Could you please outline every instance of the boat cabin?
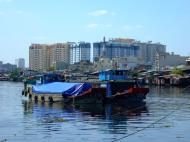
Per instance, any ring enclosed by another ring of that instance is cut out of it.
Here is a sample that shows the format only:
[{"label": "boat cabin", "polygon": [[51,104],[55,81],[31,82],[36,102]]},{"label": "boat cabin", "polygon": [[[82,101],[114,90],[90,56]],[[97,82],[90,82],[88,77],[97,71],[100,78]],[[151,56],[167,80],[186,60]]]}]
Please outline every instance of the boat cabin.
[{"label": "boat cabin", "polygon": [[64,82],[64,77],[62,75],[53,73],[47,73],[49,74],[44,74],[40,75],[32,76],[28,79],[27,79],[26,83],[29,84],[35,85],[38,84],[44,84],[54,82]]},{"label": "boat cabin", "polygon": [[64,81],[64,77],[63,77],[59,74],[50,73],[48,74],[44,74],[39,76],[38,79],[37,81],[36,79],[36,83],[39,84],[43,84],[55,82],[63,82]]},{"label": "boat cabin", "polygon": [[127,78],[128,70],[108,70],[106,71],[101,71],[99,74],[99,80],[102,81],[117,80],[126,80]]}]

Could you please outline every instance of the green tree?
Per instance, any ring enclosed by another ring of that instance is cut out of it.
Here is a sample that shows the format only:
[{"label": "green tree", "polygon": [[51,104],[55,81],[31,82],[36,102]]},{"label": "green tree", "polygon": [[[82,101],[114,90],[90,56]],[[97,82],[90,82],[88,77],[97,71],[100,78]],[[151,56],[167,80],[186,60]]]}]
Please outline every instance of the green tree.
[{"label": "green tree", "polygon": [[180,69],[175,67],[172,71],[172,74],[183,76],[184,76],[184,74],[183,70]]},{"label": "green tree", "polygon": [[22,79],[21,75],[22,77],[22,73],[21,69],[18,68],[16,69],[9,74],[11,75],[9,75],[12,80],[15,81],[21,81]]},{"label": "green tree", "polygon": [[20,76],[20,69],[18,68],[16,69],[12,72],[11,71],[10,77],[12,78]]},{"label": "green tree", "polygon": [[137,78],[139,75],[139,73],[135,71],[136,72],[132,72],[131,74],[133,78]]},{"label": "green tree", "polygon": [[55,67],[54,66],[50,66],[52,67],[49,67],[48,71],[55,71]]}]

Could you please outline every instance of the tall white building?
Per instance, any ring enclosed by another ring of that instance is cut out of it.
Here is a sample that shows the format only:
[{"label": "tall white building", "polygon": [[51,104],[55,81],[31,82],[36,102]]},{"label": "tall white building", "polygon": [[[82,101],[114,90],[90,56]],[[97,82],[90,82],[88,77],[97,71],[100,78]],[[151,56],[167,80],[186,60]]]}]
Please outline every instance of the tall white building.
[{"label": "tall white building", "polygon": [[69,48],[70,60],[70,64],[73,64],[80,61],[79,58],[80,60],[79,55],[80,57],[79,52],[80,54],[79,48],[77,44],[78,43],[72,42],[67,43],[69,44]]},{"label": "tall white building", "polygon": [[91,44],[87,42],[79,42],[78,44],[74,42],[70,42],[69,44],[70,56],[70,64],[72,64],[82,61],[90,61],[91,57],[91,53],[90,52],[91,48]]},{"label": "tall white building", "polygon": [[23,58],[19,58],[15,60],[15,63],[18,69],[19,68],[24,69],[25,67],[25,59]]}]

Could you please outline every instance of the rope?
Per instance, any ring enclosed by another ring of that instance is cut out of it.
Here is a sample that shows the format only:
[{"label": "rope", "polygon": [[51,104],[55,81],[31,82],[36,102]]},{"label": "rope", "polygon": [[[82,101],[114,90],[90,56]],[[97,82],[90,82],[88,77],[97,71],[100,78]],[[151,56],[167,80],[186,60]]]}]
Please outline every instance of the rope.
[{"label": "rope", "polygon": [[184,92],[186,89],[190,88],[190,85],[186,87],[180,92]]},{"label": "rope", "polygon": [[184,105],[182,105],[175,108],[175,109],[166,115],[157,120],[150,124],[145,127],[143,127],[143,128],[129,134],[119,138],[112,141],[110,142],[115,142],[119,141],[128,137],[136,134],[140,132],[145,130],[146,129],[151,127],[152,126],[153,126],[159,122],[167,118],[168,117],[181,107]]},{"label": "rope", "polygon": [[135,134],[140,132],[148,128],[149,128],[162,120],[164,120],[165,119],[173,113],[176,111],[173,111],[167,115],[162,117],[154,122],[145,127],[144,127],[141,129],[129,134],[115,140],[114,140],[110,142],[115,142],[123,139]]}]

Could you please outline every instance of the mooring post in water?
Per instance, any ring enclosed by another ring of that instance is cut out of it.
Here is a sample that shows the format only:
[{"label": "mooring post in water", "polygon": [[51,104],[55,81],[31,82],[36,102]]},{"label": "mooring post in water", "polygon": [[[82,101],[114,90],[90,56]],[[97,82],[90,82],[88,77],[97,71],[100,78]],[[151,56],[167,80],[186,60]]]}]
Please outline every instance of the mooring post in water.
[{"label": "mooring post in water", "polygon": [[73,105],[75,102],[75,97],[73,97]]}]

